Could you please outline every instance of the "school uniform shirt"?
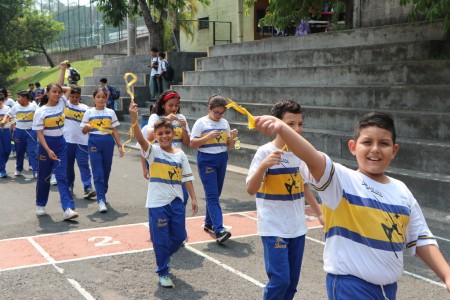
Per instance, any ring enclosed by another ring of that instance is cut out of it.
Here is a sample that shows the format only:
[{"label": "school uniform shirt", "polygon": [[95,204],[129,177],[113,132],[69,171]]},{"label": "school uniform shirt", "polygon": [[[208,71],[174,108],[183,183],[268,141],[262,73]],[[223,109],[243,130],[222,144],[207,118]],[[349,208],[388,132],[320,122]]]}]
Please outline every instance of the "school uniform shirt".
[{"label": "school uniform shirt", "polygon": [[44,136],[51,136],[55,137],[63,135],[64,129],[63,131],[65,120],[64,109],[67,98],[63,95],[55,106],[49,106],[45,105],[38,108],[35,113],[33,121],[32,129],[37,131],[38,130],[43,130]]},{"label": "school uniform shirt", "polygon": [[220,131],[221,133],[218,137],[210,140],[205,144],[199,147],[198,151],[205,153],[214,154],[225,152],[227,151],[227,140],[230,136],[230,127],[228,121],[223,118],[221,118],[218,122],[211,120],[208,116],[204,116],[195,122],[191,132],[191,141],[195,138],[200,138],[210,133],[211,131],[216,130]]},{"label": "school uniform shirt", "polygon": [[[390,284],[399,280],[403,272],[403,250],[406,246],[408,254],[415,254],[416,247],[432,244],[437,245],[436,241],[429,229],[417,201],[403,182],[389,177],[389,183],[383,184],[373,180],[361,173],[350,169],[337,163],[333,163],[329,157],[324,154],[326,158],[326,166],[324,174],[318,182],[310,178],[321,198],[323,203],[322,207],[325,220],[324,230],[326,239],[324,254],[324,268],[327,273],[342,275],[353,275],[373,284],[382,285]],[[310,176],[306,168],[301,168],[301,172],[306,176]]]},{"label": "school uniform shirt", "polygon": [[[7,114],[11,109],[9,106],[3,105],[3,108],[0,109],[0,122],[4,119]],[[8,128],[10,128],[9,124],[8,126],[4,126],[3,129]]]},{"label": "school uniform shirt", "polygon": [[15,99],[10,98],[7,98],[4,104],[10,107],[11,109],[16,103],[17,102],[13,100]]},{"label": "school uniform shirt", "polygon": [[[171,121],[172,125],[174,129],[174,135],[173,142],[172,144],[174,148],[181,149],[182,147],[182,141],[183,129],[178,121]],[[153,130],[154,130],[154,126],[155,122],[165,117],[166,116],[160,116],[156,114],[152,114],[149,118],[148,123],[149,129],[146,131]],[[186,120],[185,116],[181,114],[176,114],[177,118]],[[186,121],[186,130],[188,134],[190,134],[189,127]],[[148,135],[144,135],[145,137]]]},{"label": "school uniform shirt", "polygon": [[161,207],[166,205],[173,201],[177,197],[183,200],[182,182],[193,181],[194,179],[187,157],[181,149],[176,153],[169,153],[163,150],[157,145],[151,145],[149,142],[149,146],[146,152],[141,149],[141,154],[148,162],[150,166],[150,176],[147,195],[146,208],[152,208]]},{"label": "school uniform shirt", "polygon": [[114,128],[120,125],[120,124],[114,111],[111,109],[105,107],[103,110],[98,110],[94,107],[86,111],[80,124],[80,127],[84,127],[86,124],[90,124],[91,128],[89,134],[94,134],[103,135],[112,134]]},{"label": "school uniform shirt", "polygon": [[82,133],[82,129],[81,129],[80,125],[85,113],[89,108],[87,105],[80,103],[78,105],[74,105],[67,101],[64,112],[65,116],[64,136],[67,143],[77,144],[84,145],[88,145],[88,140],[89,136]]},{"label": "school uniform shirt", "polygon": [[[302,161],[291,152],[283,152],[280,164],[273,166],[267,170],[263,181],[256,195],[258,234],[262,236],[273,236],[285,238],[295,238],[306,234],[307,230],[305,215],[304,182],[303,178],[300,174],[299,167]],[[251,163],[246,181],[248,182],[261,163],[268,155],[276,150],[280,150],[271,143],[259,147]]]},{"label": "school uniform shirt", "polygon": [[10,111],[8,112],[8,116],[11,118],[15,118],[16,120],[15,126],[19,129],[27,130],[32,128],[33,120],[35,112],[38,108],[38,107],[33,101],[26,106],[23,106],[18,103],[12,107]]}]

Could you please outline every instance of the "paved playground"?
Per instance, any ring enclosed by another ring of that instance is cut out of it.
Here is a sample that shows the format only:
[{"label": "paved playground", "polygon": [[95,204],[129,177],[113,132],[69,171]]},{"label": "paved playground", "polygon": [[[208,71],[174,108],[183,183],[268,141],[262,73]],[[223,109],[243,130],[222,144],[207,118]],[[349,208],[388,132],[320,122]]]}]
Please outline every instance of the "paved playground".
[{"label": "paved playground", "polygon": [[[108,213],[98,214],[96,201],[82,200],[82,189],[78,176],[75,187],[76,209],[81,216],[73,222],[63,221],[57,188],[52,187],[46,216],[37,218],[35,214],[35,183],[30,172],[24,172],[24,176],[13,177],[14,157],[8,164],[7,169],[10,177],[0,180],[0,199],[2,206],[0,213],[0,299],[233,299],[261,299],[263,287],[267,280],[263,263],[262,246],[256,228],[255,200],[245,193],[245,175],[228,172],[221,200],[225,225],[229,227],[234,236],[223,245],[218,245],[213,238],[201,229],[205,208],[203,190],[194,165],[193,170],[196,177],[195,188],[199,202],[199,213],[193,217],[189,208],[187,214],[188,244],[173,256],[171,274],[176,287],[172,289],[158,287],[154,256],[149,238],[145,200],[148,185],[142,176],[138,152],[134,150],[121,158],[115,153],[110,183]],[[323,235],[321,227],[308,208],[308,233],[301,278],[296,299],[326,299],[325,276],[322,267]],[[406,272],[399,284],[398,299],[450,299],[450,295],[439,280],[416,258],[406,258]],[[439,245],[446,258],[450,262],[450,222],[442,212],[425,210],[431,230],[438,237]]]}]

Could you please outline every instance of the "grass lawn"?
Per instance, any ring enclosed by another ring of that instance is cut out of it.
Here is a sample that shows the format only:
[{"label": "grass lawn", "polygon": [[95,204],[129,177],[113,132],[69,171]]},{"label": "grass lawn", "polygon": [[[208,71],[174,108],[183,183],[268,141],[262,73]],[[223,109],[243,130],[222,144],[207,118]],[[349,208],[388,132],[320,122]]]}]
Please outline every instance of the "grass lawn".
[{"label": "grass lawn", "polygon": [[[45,88],[49,84],[57,81],[58,74],[60,69],[59,65],[53,68],[37,66],[30,66],[19,69],[16,73],[12,74],[8,79],[8,80],[13,83],[6,88],[12,91],[14,96],[18,90],[23,89],[28,90],[28,84],[30,83],[41,82],[41,87]],[[81,86],[85,85],[84,84],[84,77],[93,75],[93,68],[101,66],[101,60],[87,60],[85,61],[71,62],[71,65],[77,69],[81,76],[81,80],[77,83]]]}]

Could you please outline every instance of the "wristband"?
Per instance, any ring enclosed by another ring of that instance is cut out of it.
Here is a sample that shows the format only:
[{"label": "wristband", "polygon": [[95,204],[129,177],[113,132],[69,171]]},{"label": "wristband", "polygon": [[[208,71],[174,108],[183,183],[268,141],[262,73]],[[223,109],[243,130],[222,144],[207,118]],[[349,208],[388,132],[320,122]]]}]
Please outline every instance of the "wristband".
[{"label": "wristband", "polygon": [[120,149],[122,146],[122,144],[117,144],[117,145]]}]

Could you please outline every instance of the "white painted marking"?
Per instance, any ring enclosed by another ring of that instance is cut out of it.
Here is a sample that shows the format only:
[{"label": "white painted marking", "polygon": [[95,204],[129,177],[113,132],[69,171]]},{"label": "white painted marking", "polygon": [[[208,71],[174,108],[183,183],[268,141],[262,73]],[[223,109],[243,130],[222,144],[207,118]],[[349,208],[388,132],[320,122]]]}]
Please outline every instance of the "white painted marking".
[{"label": "white painted marking", "polygon": [[54,266],[57,271],[61,274],[65,273],[64,272],[64,269],[57,266],[56,267],[56,262],[39,244],[30,237],[26,239],[35,247],[35,248],[50,264]]},{"label": "white painted marking", "polygon": [[310,237],[306,236],[306,240],[307,239],[320,244],[322,245],[326,245],[325,244],[324,242]]},{"label": "white painted marking", "polygon": [[437,239],[438,239],[448,242],[450,242],[450,239],[445,238],[437,236],[433,236]]},{"label": "white painted marking", "polygon": [[72,286],[85,298],[83,299],[90,300],[95,300],[95,298],[88,292],[82,287],[81,286],[77,281],[73,279],[67,278],[67,279]]},{"label": "white painted marking", "polygon": [[446,288],[446,285],[442,283],[434,281],[434,280],[427,278],[417,274],[406,271],[403,273],[413,277],[424,281],[432,284]]},{"label": "white painted marking", "polygon": [[249,276],[233,268],[210,256],[209,256],[202,252],[188,245],[185,245],[185,248],[190,251],[198,255],[203,257],[212,262],[237,275],[250,282],[260,287],[265,287],[265,284],[264,284]]},{"label": "white painted marking", "polygon": [[121,244],[121,242],[113,239],[112,237],[108,236],[96,236],[88,239],[89,242],[94,242],[98,239],[102,240],[94,244],[97,247],[107,246]]}]

